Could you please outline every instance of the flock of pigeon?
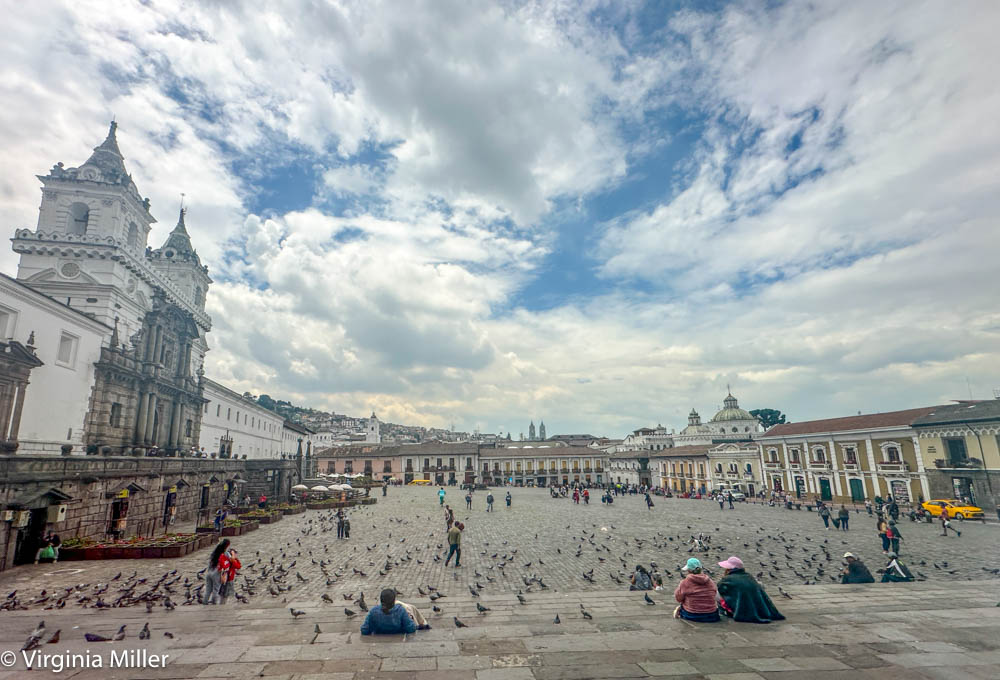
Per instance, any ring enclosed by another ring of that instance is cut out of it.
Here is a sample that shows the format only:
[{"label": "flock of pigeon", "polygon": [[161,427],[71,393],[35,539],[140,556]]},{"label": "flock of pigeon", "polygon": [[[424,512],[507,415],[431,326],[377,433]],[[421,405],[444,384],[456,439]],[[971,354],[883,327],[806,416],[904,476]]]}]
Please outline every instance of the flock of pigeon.
[{"label": "flock of pigeon", "polygon": [[[238,539],[245,560],[235,585],[234,599],[240,604],[316,597],[318,606],[334,605],[342,597],[347,620],[369,610],[362,588],[378,593],[383,587],[393,587],[393,572],[403,572],[407,583],[419,583],[416,593],[429,599],[435,616],[445,615],[441,600],[455,588],[467,587],[470,594],[515,592],[520,605],[527,605],[529,593],[551,588],[544,580],[554,574],[563,590],[626,588],[637,563],[643,565],[670,590],[682,576],[680,568],[689,556],[699,557],[710,577],[719,578],[715,564],[731,555],[741,556],[749,572],[766,586],[773,584],[787,597],[780,585],[838,582],[843,550],[855,548],[845,534],[767,529],[738,520],[744,536],[713,526],[712,519],[677,518],[680,525],[673,525],[671,513],[663,513],[656,529],[639,536],[608,521],[621,512],[596,507],[562,529],[548,528],[549,535],[524,533],[524,521],[513,521],[503,513],[471,513],[465,522],[462,569],[444,568],[443,562],[447,547],[443,517],[436,512],[401,512],[405,516],[376,520],[373,508],[354,511],[355,539],[345,543],[335,539],[337,517],[332,511],[285,519],[298,523],[298,536],[275,551],[258,551],[247,560],[254,537]],[[105,583],[82,583],[25,595],[15,589],[0,604],[0,610],[60,610],[68,605],[84,608],[144,607],[149,612],[199,604],[203,593],[205,568],[185,574],[175,569],[156,576],[119,573]],[[25,642],[25,650],[43,643],[46,629],[41,623]],[[877,537],[860,527],[848,537],[875,545]],[[126,634],[124,625],[110,638],[87,632],[87,641],[121,640]],[[952,577],[958,572],[946,560],[932,565],[943,576]],[[486,534],[508,536],[492,544],[484,539]],[[478,614],[486,616],[491,609],[477,602]],[[196,566],[208,558],[208,550],[198,554]],[[377,538],[373,543],[357,544],[362,537]],[[58,629],[44,643],[59,641]],[[149,636],[148,624],[139,635],[142,640]],[[908,563],[927,568],[926,560]],[[920,580],[928,577],[917,569],[913,570]],[[581,605],[583,619],[592,617]],[[291,608],[293,618],[305,613]],[[574,565],[580,580],[571,576]],[[455,626],[466,625],[454,616]],[[997,576],[999,570],[982,569]]]}]

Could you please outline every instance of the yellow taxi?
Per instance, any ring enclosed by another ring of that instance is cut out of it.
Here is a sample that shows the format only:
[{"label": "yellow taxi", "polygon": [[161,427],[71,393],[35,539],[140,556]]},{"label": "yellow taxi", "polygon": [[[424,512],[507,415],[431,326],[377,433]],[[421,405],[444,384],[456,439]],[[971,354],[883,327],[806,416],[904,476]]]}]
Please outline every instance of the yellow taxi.
[{"label": "yellow taxi", "polygon": [[960,501],[953,499],[937,499],[924,502],[922,506],[928,513],[935,517],[939,517],[944,511],[949,519],[984,519],[984,511],[980,508],[975,506],[967,505]]},{"label": "yellow taxi", "polygon": [[432,481],[429,479],[414,479],[407,484],[411,485],[431,485]]}]

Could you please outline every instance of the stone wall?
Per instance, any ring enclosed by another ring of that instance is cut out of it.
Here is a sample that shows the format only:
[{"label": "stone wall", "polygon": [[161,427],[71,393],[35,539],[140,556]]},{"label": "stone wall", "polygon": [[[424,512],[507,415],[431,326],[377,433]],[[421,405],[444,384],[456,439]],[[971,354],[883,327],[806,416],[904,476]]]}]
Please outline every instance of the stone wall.
[{"label": "stone wall", "polygon": [[[291,486],[298,480],[293,461],[252,461],[187,458],[6,455],[0,457],[0,508],[13,511],[14,517],[0,521],[0,571],[25,560],[29,551],[23,546],[35,543],[40,532],[51,530],[59,534],[62,540],[76,537],[102,540],[117,537],[147,536],[177,530],[175,525],[196,521],[209,522],[228,495],[235,501],[248,494],[256,501],[262,491],[272,501],[288,500]],[[48,507],[62,504],[66,508],[64,520],[53,523],[48,522]],[[29,512],[29,526],[18,528],[16,524],[20,512]],[[126,503],[125,522],[113,521]]]}]

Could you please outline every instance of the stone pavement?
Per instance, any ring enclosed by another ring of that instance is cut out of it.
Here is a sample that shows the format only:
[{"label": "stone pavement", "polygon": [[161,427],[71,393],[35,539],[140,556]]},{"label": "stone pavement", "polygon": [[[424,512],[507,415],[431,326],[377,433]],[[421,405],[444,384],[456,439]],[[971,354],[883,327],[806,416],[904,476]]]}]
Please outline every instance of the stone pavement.
[{"label": "stone pavement", "polygon": [[[60,644],[43,646],[43,652],[99,655],[106,667],[68,669],[52,676],[77,680],[132,678],[268,678],[272,680],[542,680],[659,677],[720,680],[839,679],[980,679],[1000,677],[1000,612],[997,582],[941,582],[902,584],[791,586],[792,599],[776,599],[788,621],[761,626],[735,623],[697,624],[672,619],[669,593],[653,593],[656,605],[646,605],[640,594],[625,591],[531,592],[523,606],[510,594],[483,595],[481,601],[492,611],[478,615],[472,596],[457,589],[438,603],[444,611],[434,615],[426,598],[406,596],[430,616],[433,629],[406,636],[362,637],[358,632],[360,617],[348,620],[340,603],[318,606],[311,599],[267,606],[181,607],[170,613],[158,607],[150,616],[137,607],[106,610],[55,610],[43,612],[48,630],[62,629]],[[18,650],[41,615],[33,610],[0,613],[0,651]],[[163,668],[108,668],[111,650],[141,649],[169,655]],[[128,636],[122,642],[88,643],[81,638],[84,630],[109,635],[125,623]],[[20,660],[14,669],[0,672],[0,679],[45,677],[52,670],[25,671]],[[135,634],[148,621],[152,640],[139,642]],[[294,621],[286,605],[304,609],[307,614]],[[470,627],[456,630],[451,619],[457,615]],[[589,621],[581,616],[581,604],[594,617]]]},{"label": "stone pavement", "polygon": [[[352,539],[338,542],[328,512],[308,511],[234,540],[251,579],[272,559],[295,568],[309,582],[302,582],[290,574],[291,598],[316,605],[324,592],[337,599],[341,593],[366,591],[370,601],[383,586],[394,586],[408,595],[427,583],[466,592],[466,586],[481,583],[489,594],[513,593],[525,587],[524,578],[540,577],[552,590],[599,591],[621,587],[612,578],[625,582],[637,563],[656,562],[668,585],[676,582],[678,568],[689,556],[691,535],[701,532],[711,535],[712,551],[698,555],[709,567],[732,554],[741,556],[766,587],[833,582],[846,549],[860,555],[874,572],[884,560],[872,520],[864,514],[853,515],[850,532],[826,531],[816,513],[740,503],[733,512],[707,500],[657,498],[653,510],[647,510],[641,496],[619,497],[611,508],[594,499],[589,506],[549,498],[547,490],[515,488],[511,510],[503,506],[504,489],[494,489],[496,511],[485,513],[485,491],[476,491],[472,511],[465,510],[464,493],[449,487],[446,500],[467,525],[463,542],[463,568],[456,571],[433,559],[446,553],[445,526],[434,488],[395,488],[375,505],[352,511]],[[938,526],[902,521],[902,554],[907,564],[932,582],[998,578],[987,570],[1000,567],[1000,525],[964,522],[962,537],[940,538]],[[207,549],[182,559],[87,561],[21,567],[0,573],[0,589],[34,595],[41,591],[106,582],[119,572],[155,579],[174,569],[192,580],[208,558]],[[328,562],[338,581],[329,588],[316,563]],[[261,606],[274,601],[264,588],[258,588],[250,603]],[[593,582],[583,578],[593,568]],[[387,560],[391,569],[381,576]]]}]

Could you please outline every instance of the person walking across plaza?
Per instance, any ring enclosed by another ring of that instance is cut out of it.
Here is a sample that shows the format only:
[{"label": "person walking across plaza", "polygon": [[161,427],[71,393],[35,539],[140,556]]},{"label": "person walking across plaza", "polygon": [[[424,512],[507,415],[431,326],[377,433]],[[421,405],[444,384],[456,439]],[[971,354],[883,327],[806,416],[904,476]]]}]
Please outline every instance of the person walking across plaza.
[{"label": "person walking across plaza", "polygon": [[471,490],[466,493],[465,500],[467,505],[467,509],[471,510],[472,508],[472,494]]},{"label": "person walking across plaza", "polygon": [[725,497],[723,493],[719,492],[716,499],[718,502],[720,507],[720,511],[725,509]]},{"label": "person walking across plaza", "polygon": [[505,497],[506,507],[509,509],[511,506],[512,498],[511,494],[508,490]]},{"label": "person walking across plaza", "polygon": [[873,508],[872,503],[870,499],[866,499],[865,502],[865,506],[867,513],[870,517],[873,515]]},{"label": "person walking across plaza", "polygon": [[389,484],[388,480],[384,480],[383,482],[382,489],[382,493],[383,497],[387,497],[387,491]]},{"label": "person walking across plaza", "polygon": [[216,604],[221,600],[222,596],[221,590],[227,579],[230,567],[229,559],[226,553],[230,546],[230,539],[222,539],[217,545],[211,554],[206,568],[202,603],[206,605]]},{"label": "person walking across plaza", "polygon": [[951,527],[958,537],[961,537],[961,531],[957,529],[953,529],[951,526],[951,522],[945,509],[943,507],[939,516],[941,524],[942,530],[942,536],[947,536],[947,532]]},{"label": "person walking across plaza", "polygon": [[821,502],[818,512],[820,516],[824,523],[826,529],[829,530],[830,518],[831,513],[828,506],[822,503]]},{"label": "person walking across plaza", "polygon": [[453,511],[450,507],[450,505],[446,505],[445,510],[446,530],[450,530],[454,522],[454,515]]},{"label": "person walking across plaza", "polygon": [[654,506],[653,502],[648,492],[646,492],[645,495],[645,502],[647,505],[648,510],[652,510]]},{"label": "person walking across plaza", "polygon": [[446,493],[444,487],[442,486],[439,491],[438,493],[439,499],[439,505],[442,506],[444,505],[444,501]]},{"label": "person walking across plaza", "polygon": [[848,527],[850,516],[849,512],[843,504],[838,512],[838,518],[841,531],[848,531]]},{"label": "person walking across plaza", "polygon": [[585,505],[589,505],[589,500],[590,496],[589,489],[584,489],[583,496],[584,503]]},{"label": "person walking across plaza", "polygon": [[857,556],[850,552],[846,552],[843,557],[846,561],[846,566],[841,572],[841,584],[857,584],[874,583],[874,579],[871,573],[867,567]]},{"label": "person walking across plaza", "polygon": [[344,539],[344,515],[342,510],[338,510],[336,515],[337,521],[336,523],[337,527],[337,539]]},{"label": "person walking across plaza", "polygon": [[890,542],[887,535],[888,523],[884,516],[880,514],[877,515],[876,529],[881,541],[883,553],[887,553],[890,547]]},{"label": "person walking across plaza", "polygon": [[726,495],[729,507],[730,510],[734,510],[734,497],[732,491],[727,491]]},{"label": "person walking across plaza", "polygon": [[447,535],[449,544],[449,551],[444,566],[448,566],[453,554],[455,557],[455,568],[460,567],[462,530],[465,528],[462,522],[456,522],[449,530]]},{"label": "person walking across plaza", "polygon": [[344,526],[343,525],[344,533],[343,539],[350,539],[350,529],[351,529],[349,517],[345,514],[343,518]]},{"label": "person walking across plaza", "polygon": [[900,541],[903,537],[899,531],[897,524],[895,520],[888,520],[887,537],[890,543],[890,551],[894,553],[898,556],[900,553]]},{"label": "person walking across plaza", "polygon": [[493,510],[494,497],[492,492],[488,492],[486,499],[487,508],[486,509],[487,512],[492,512]]}]

